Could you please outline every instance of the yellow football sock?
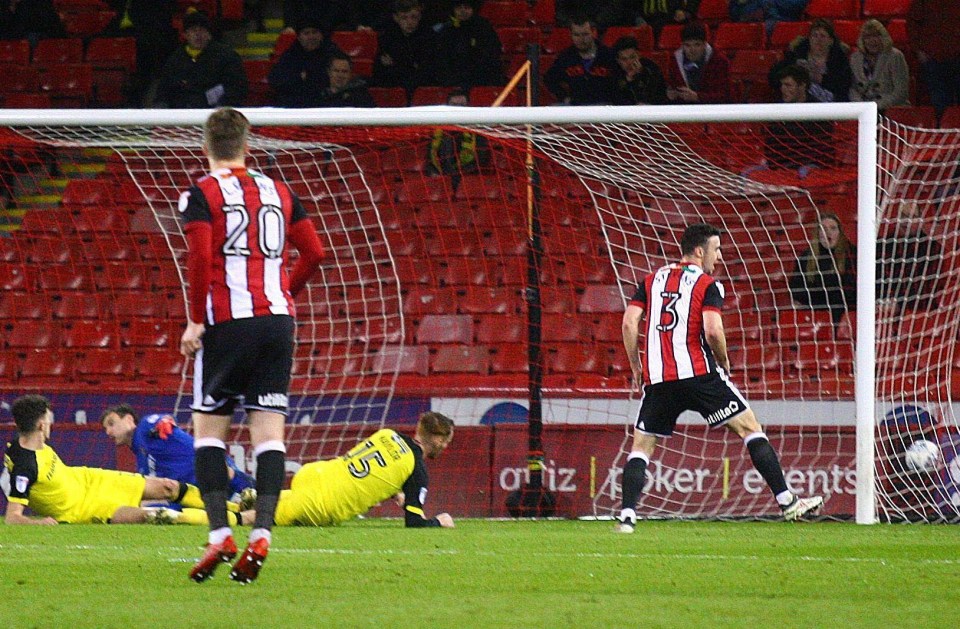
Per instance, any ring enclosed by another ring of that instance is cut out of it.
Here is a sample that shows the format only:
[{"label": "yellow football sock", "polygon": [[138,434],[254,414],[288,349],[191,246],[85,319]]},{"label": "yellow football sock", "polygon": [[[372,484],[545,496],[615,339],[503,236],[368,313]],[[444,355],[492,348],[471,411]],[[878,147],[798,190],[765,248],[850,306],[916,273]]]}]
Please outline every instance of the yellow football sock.
[{"label": "yellow football sock", "polygon": [[[202,509],[188,508],[184,508],[179,519],[177,520],[177,524],[208,525],[209,521],[206,511]],[[238,514],[233,512],[227,512],[228,526],[235,527],[240,524],[240,518]]]},{"label": "yellow football sock", "polygon": [[184,508],[204,509],[204,503],[199,489],[193,485],[181,482],[180,493],[176,501]]}]

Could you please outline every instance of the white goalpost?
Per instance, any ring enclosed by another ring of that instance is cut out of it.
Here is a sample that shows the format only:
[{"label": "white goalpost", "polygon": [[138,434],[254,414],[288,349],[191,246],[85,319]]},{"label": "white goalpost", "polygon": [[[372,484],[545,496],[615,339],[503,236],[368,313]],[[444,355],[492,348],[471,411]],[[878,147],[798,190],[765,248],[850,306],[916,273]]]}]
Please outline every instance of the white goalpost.
[{"label": "white goalpost", "polygon": [[[768,431],[782,455],[789,481],[811,492],[855,493],[835,514],[867,525],[883,520],[956,519],[960,506],[944,496],[953,480],[945,454],[960,447],[950,392],[957,322],[937,319],[939,327],[914,334],[938,334],[936,394],[896,391],[906,368],[890,355],[894,323],[935,318],[921,313],[890,312],[877,288],[895,280],[878,276],[878,238],[904,198],[918,199],[924,218],[936,211],[960,170],[932,174],[915,166],[933,151],[957,164],[960,142],[881,126],[874,103],[636,107],[464,108],[435,107],[382,110],[243,110],[253,125],[250,167],[287,181],[307,206],[329,255],[299,306],[298,348],[292,385],[291,458],[297,463],[343,452],[370,430],[430,408],[446,412],[463,427],[443,476],[461,475],[466,515],[502,515],[503,496],[542,472],[560,515],[611,515],[618,506],[618,472],[636,410],[636,388],[627,383],[616,319],[643,274],[676,257],[678,234],[689,220],[718,221],[725,232],[723,281],[734,296],[723,314],[731,339],[734,379],[776,427]],[[0,127],[63,156],[94,147],[113,151],[106,168],[117,185],[135,186],[138,196],[126,215],[147,234],[162,238],[172,268],[178,270],[186,250],[176,213],[176,195],[206,170],[199,139],[208,110],[1,110]],[[775,504],[758,487],[741,447],[682,417],[676,438],[667,442],[637,513],[655,517],[773,517]],[[792,302],[789,278],[818,218],[831,203],[847,207],[857,246],[856,315],[825,322]],[[828,177],[775,180],[754,177],[743,167],[761,151],[765,124],[814,121],[848,125],[837,137],[836,162],[851,171],[840,185]],[[484,137],[491,154],[478,170],[434,177],[423,162],[436,128]],[[907,452],[917,421],[900,417],[909,405],[923,406],[940,424],[920,428],[920,440],[942,442],[938,463],[916,468]],[[157,284],[173,293],[169,319],[182,318],[182,273]],[[543,404],[542,433],[529,427],[522,411]],[[184,371],[176,404],[179,419],[185,418],[189,372]],[[69,259],[65,262],[95,274],[114,265]],[[27,224],[14,238],[26,249],[38,239]],[[119,333],[135,324],[112,309]],[[105,301],[118,300],[125,288],[106,287]],[[454,500],[457,489],[440,487],[439,500]],[[155,277],[168,267],[143,260]],[[542,259],[527,254],[542,239]],[[535,171],[527,171],[527,154],[537,157]],[[926,367],[916,363],[910,372],[918,379]],[[808,355],[831,366],[809,367]],[[891,430],[902,440],[891,450]],[[819,180],[817,191],[801,186]]]}]

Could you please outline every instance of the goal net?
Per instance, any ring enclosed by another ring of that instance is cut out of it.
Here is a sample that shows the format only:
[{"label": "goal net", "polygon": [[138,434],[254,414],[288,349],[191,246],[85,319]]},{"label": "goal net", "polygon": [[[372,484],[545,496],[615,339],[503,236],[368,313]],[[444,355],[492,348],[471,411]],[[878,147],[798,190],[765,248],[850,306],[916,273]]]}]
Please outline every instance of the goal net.
[{"label": "goal net", "polygon": [[[394,112],[247,112],[255,124],[249,166],[288,183],[304,202],[328,252],[320,273],[298,299],[298,340],[291,389],[289,466],[339,454],[383,424],[408,432],[420,411],[435,409],[456,419],[458,434],[445,456],[431,465],[431,508],[462,516],[506,516],[505,497],[530,481],[528,411],[534,398],[542,411],[543,482],[561,516],[610,516],[619,509],[620,476],[639,399],[621,341],[621,312],[644,275],[679,257],[678,237],[689,222],[708,221],[723,229],[723,262],[716,271],[726,290],[724,316],[734,380],[751,402],[780,456],[792,491],[826,496],[826,516],[947,521],[958,517],[959,439],[951,394],[956,330],[957,134],[881,124],[876,214],[858,222],[858,122],[849,111],[827,115],[815,108],[788,121],[776,108],[677,109],[488,110],[433,108]],[[202,112],[137,113],[140,119],[9,126],[4,130],[8,237],[1,238],[5,355],[0,375],[4,401],[28,389],[52,393],[62,417],[95,419],[105,405],[130,400],[141,413],[168,412],[188,424],[192,373],[176,352],[185,314],[182,279],[185,244],[176,211],[178,195],[207,170],[200,148]],[[642,517],[729,518],[775,517],[779,511],[738,439],[685,414],[654,457],[638,511]],[[850,240],[850,249],[813,268],[801,261],[831,219]],[[858,257],[876,248],[876,300],[864,299]],[[863,321],[876,318],[875,377],[861,364]],[[238,419],[231,451],[250,469],[247,435]],[[869,472],[858,481],[858,436],[871,440]],[[835,276],[854,280],[821,298],[817,288]],[[858,510],[857,493],[873,496],[868,516]],[[858,397],[857,377],[867,373],[871,395]]]}]

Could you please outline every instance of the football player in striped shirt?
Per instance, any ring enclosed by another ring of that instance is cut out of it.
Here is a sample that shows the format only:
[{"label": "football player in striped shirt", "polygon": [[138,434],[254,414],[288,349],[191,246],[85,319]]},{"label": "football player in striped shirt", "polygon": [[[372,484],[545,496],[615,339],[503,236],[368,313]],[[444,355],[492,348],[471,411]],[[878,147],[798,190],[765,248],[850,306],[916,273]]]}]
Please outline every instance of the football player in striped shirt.
[{"label": "football player in striped shirt", "polygon": [[[256,464],[257,514],[247,547],[231,570],[232,579],[246,583],[256,578],[269,550],[273,518],[285,474],[285,425],[295,333],[294,299],[318,268],[324,250],[303,205],[287,185],[246,167],[250,123],[240,111],[224,107],[210,114],[203,129],[203,148],[211,171],[181,195],[178,208],[187,242],[188,321],[181,339],[181,354],[194,359],[192,418],[195,438],[197,480],[206,504],[210,528],[206,552],[189,574],[197,583],[208,579],[219,564],[231,560],[238,553],[227,518],[226,500],[229,490],[225,444],[235,406],[241,403],[247,415]],[[300,255],[288,276],[288,241]]]},{"label": "football player in striped shirt", "polygon": [[[724,296],[723,286],[710,275],[721,258],[721,232],[705,222],[687,226],[681,239],[681,260],[646,276],[627,307],[623,319],[623,340],[636,383],[642,383],[642,392],[631,452],[624,467],[622,481],[622,507],[617,528],[618,532],[633,533],[636,521],[636,506],[644,484],[646,470],[659,440],[672,435],[678,416],[685,410],[696,411],[704,417],[709,427],[725,426],[744,440],[754,466],[768,484],[786,520],[794,520],[818,509],[824,502],[820,496],[801,498],[789,491],[778,457],[747,401],[728,377],[730,367],[721,313]],[[641,324],[646,344],[640,353]]]}]

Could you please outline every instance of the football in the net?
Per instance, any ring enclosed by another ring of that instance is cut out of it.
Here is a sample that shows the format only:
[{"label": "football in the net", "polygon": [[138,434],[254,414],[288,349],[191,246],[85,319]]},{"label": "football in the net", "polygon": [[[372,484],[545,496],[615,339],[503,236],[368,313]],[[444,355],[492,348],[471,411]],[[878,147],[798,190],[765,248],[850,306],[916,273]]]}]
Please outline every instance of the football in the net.
[{"label": "football in the net", "polygon": [[921,472],[927,472],[936,468],[940,458],[940,451],[938,445],[931,441],[922,439],[916,441],[909,446],[905,453],[905,460],[907,465],[911,470]]}]

